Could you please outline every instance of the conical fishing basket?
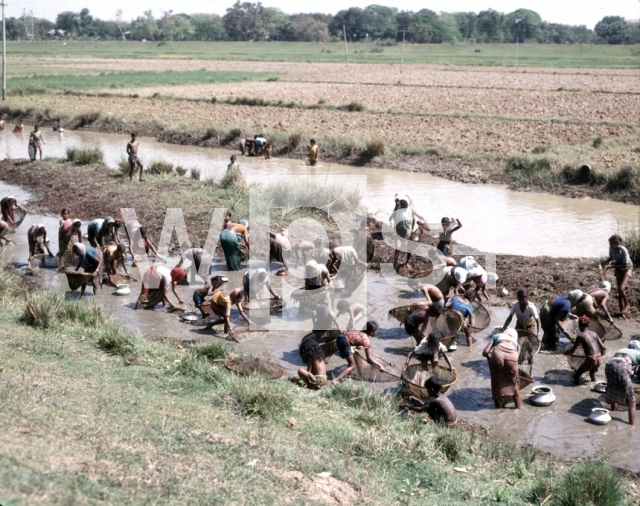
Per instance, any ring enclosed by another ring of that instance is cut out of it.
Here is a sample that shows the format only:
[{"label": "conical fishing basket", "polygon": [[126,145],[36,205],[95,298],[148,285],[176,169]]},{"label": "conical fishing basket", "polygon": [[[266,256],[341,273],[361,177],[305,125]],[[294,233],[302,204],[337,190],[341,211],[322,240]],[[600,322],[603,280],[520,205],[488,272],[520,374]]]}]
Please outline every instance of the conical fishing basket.
[{"label": "conical fishing basket", "polygon": [[[595,323],[603,328],[605,332],[603,340],[610,341],[617,340],[622,337],[622,331],[618,327],[611,323],[603,319],[598,319],[597,321],[591,320],[590,325],[590,329]],[[593,330],[600,335],[598,331],[594,329]]]},{"label": "conical fishing basket", "polygon": [[536,334],[527,330],[521,329],[517,329],[518,339],[521,349],[518,362],[519,364],[523,363],[529,354],[532,358],[537,355],[541,348],[541,341],[538,339]]},{"label": "conical fishing basket", "polygon": [[[602,323],[598,321],[594,320],[590,320],[590,323],[588,329],[596,333],[600,338],[600,339],[605,340],[606,330]],[[570,340],[574,341],[576,336],[579,331],[579,324],[577,319],[566,320],[565,327],[571,336]]]},{"label": "conical fishing basket", "polygon": [[534,379],[527,373],[522,369],[520,367],[519,371],[519,375],[518,384],[519,390],[521,390],[534,383]]},{"label": "conical fishing basket", "polygon": [[303,337],[302,341],[309,339],[314,339],[319,345],[324,355],[325,360],[336,353],[338,352],[337,338],[341,331],[332,329],[333,330],[321,331],[316,331],[308,334]]},{"label": "conical fishing basket", "polygon": [[331,286],[327,285],[322,287],[311,290],[305,290],[304,288],[300,288],[292,292],[290,296],[293,299],[297,301],[314,299],[312,298],[322,295],[326,292],[331,290]]},{"label": "conical fishing basket", "polygon": [[269,310],[270,314],[276,313],[282,310],[285,306],[284,301],[272,298],[266,299],[255,299],[247,303],[243,303],[243,308],[249,311]]},{"label": "conical fishing basket", "polygon": [[420,306],[414,306],[408,305],[399,307],[389,310],[388,315],[388,319],[394,318],[399,321],[402,326],[405,322],[409,315],[420,308]]},{"label": "conical fishing basket", "polygon": [[247,356],[234,359],[227,360],[224,364],[227,369],[241,375],[258,377],[262,377],[268,379],[279,379],[284,373],[283,369],[278,365],[256,357]]},{"label": "conical fishing basket", "polygon": [[426,399],[430,398],[427,390],[424,386],[425,382],[432,376],[438,377],[442,380],[443,384],[441,392],[444,393],[457,382],[457,374],[439,365],[434,367],[430,364],[414,364],[409,366],[402,373],[402,379],[407,393],[422,399]]},{"label": "conical fishing basket", "polygon": [[463,323],[463,319],[459,313],[446,309],[437,319],[430,319],[427,328],[427,334],[437,331],[442,334],[442,343],[447,344],[445,341],[452,341],[457,335],[461,328]]},{"label": "conical fishing basket", "polygon": [[70,271],[65,271],[69,287],[71,291],[74,291],[81,287],[82,285],[90,283],[93,277],[93,273],[89,273]]},{"label": "conical fishing basket", "polygon": [[366,381],[379,382],[388,382],[399,381],[401,378],[401,371],[395,366],[383,360],[378,356],[370,352],[371,357],[381,364],[385,370],[384,372],[367,362],[364,352],[357,350],[354,353],[354,358],[356,365],[357,376],[355,379]]},{"label": "conical fishing basket", "polygon": [[344,298],[351,296],[359,287],[363,281],[366,275],[366,268],[362,268],[362,272],[353,280],[348,283],[341,292],[341,296]]},{"label": "conical fishing basket", "polygon": [[[578,346],[573,354],[565,355],[570,368],[574,371],[577,371],[584,361],[585,361],[586,357],[584,350],[582,346]],[[602,354],[603,358],[606,354],[606,351]]]},{"label": "conical fishing basket", "polygon": [[491,318],[489,313],[485,306],[476,300],[472,302],[473,312],[473,325],[468,325],[468,327],[471,331],[471,333],[475,333],[480,332],[486,329],[491,323]]}]

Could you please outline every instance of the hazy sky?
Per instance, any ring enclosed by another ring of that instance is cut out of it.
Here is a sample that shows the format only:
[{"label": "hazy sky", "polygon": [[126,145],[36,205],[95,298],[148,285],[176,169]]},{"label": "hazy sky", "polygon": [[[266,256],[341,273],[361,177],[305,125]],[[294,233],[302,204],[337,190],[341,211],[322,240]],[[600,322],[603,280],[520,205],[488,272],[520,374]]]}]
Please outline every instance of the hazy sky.
[{"label": "hazy sky", "polygon": [[[263,5],[271,7],[276,7],[290,14],[301,12],[319,12],[334,13],[349,6],[365,7],[373,3],[398,7],[401,10],[419,10],[426,7],[437,12],[473,11],[477,12],[490,8],[507,13],[522,7],[537,11],[545,21],[579,25],[583,24],[591,28],[605,15],[617,15],[636,20],[640,18],[640,0],[485,0],[433,0],[429,2],[422,2],[411,0],[382,1],[377,2],[365,0],[325,0],[319,4],[311,3],[300,4],[298,0],[264,0]],[[32,9],[35,16],[54,20],[58,13],[65,10],[78,11],[87,6],[94,16],[104,19],[114,19],[116,9],[123,9],[124,19],[131,19],[140,15],[150,7],[157,17],[165,10],[172,10],[176,13],[183,12],[188,14],[198,12],[214,13],[222,15],[235,1],[231,0],[159,0],[152,2],[145,0],[63,0],[56,1],[43,0],[7,0],[6,16],[19,16],[24,9]]]}]

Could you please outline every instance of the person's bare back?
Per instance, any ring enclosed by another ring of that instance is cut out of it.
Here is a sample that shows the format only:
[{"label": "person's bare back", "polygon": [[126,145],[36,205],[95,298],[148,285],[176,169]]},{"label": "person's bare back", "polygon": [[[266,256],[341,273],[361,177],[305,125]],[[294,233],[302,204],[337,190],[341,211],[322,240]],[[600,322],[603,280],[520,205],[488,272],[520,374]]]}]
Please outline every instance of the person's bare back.
[{"label": "person's bare back", "polygon": [[586,356],[592,356],[600,354],[604,348],[604,346],[598,335],[594,332],[590,330],[585,330],[578,333],[576,339],[576,345],[582,345],[584,352]]},{"label": "person's bare back", "polygon": [[143,166],[138,156],[139,143],[136,138],[137,134],[133,131],[131,135],[131,140],[127,144],[126,150],[128,157],[128,161],[130,169],[130,181],[132,180],[135,169],[139,166],[139,181],[144,181],[143,176]]},{"label": "person's bare back", "polygon": [[449,425],[457,423],[457,413],[454,405],[444,394],[440,393],[435,399],[428,403],[427,412],[432,419],[437,422],[442,420]]}]

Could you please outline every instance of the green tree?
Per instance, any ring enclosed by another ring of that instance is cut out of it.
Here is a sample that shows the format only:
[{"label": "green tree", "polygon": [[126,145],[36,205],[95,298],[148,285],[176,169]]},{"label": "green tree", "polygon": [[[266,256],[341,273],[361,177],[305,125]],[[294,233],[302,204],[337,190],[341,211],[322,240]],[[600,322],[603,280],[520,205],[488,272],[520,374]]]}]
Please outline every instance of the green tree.
[{"label": "green tree", "polygon": [[76,19],[78,16],[78,14],[71,11],[65,11],[58,14],[56,18],[56,25],[57,29],[64,30],[70,33],[77,33],[77,24]]},{"label": "green tree", "polygon": [[348,9],[339,11],[333,18],[329,26],[329,30],[332,35],[341,38],[343,37],[343,25],[345,26],[347,39],[351,41],[360,41],[365,39],[368,32],[365,27],[364,16],[364,10],[358,7],[352,7]]},{"label": "green tree", "polygon": [[398,34],[398,28],[396,19],[398,12],[397,8],[378,5],[370,5],[364,9],[362,21],[364,29],[371,39],[396,39]]},{"label": "green tree", "polygon": [[260,2],[256,3],[244,2],[242,3],[238,0],[233,6],[227,9],[227,13],[222,17],[222,24],[230,40],[242,40],[247,41],[254,40],[258,40],[264,35],[268,18],[268,14]]},{"label": "green tree", "polygon": [[313,42],[324,42],[330,40],[327,22],[318,21],[309,15],[298,15],[296,16],[292,16],[290,22],[291,36],[290,40]]},{"label": "green tree", "polygon": [[158,38],[162,40],[178,41],[191,40],[195,32],[188,18],[185,14],[179,14],[175,15],[170,11],[164,11],[163,16],[159,22],[159,27]]},{"label": "green tree", "polygon": [[533,11],[526,9],[519,9],[506,15],[505,19],[505,23],[509,36],[509,41],[514,42],[518,41],[523,42],[527,40],[534,40],[542,42],[544,39],[544,35],[541,29],[542,25],[542,20],[539,14]]},{"label": "green tree", "polygon": [[489,10],[483,11],[478,14],[477,25],[477,29],[480,39],[485,42],[500,42],[504,37],[504,32],[505,16],[501,13],[491,9]]},{"label": "green tree", "polygon": [[475,41],[477,37],[477,26],[478,16],[473,12],[459,12],[453,14],[457,27],[463,40],[471,41]]},{"label": "green tree", "polygon": [[137,40],[146,40],[155,41],[158,34],[158,28],[151,10],[144,11],[144,17],[139,17],[133,22],[131,31],[132,37]]},{"label": "green tree", "polygon": [[226,33],[218,16],[206,14],[193,14],[190,19],[191,24],[194,30],[194,40],[207,41],[224,40],[226,37]]},{"label": "green tree", "polygon": [[629,33],[629,26],[624,18],[619,16],[607,16],[595,25],[595,32],[601,41],[607,44],[626,44]]}]

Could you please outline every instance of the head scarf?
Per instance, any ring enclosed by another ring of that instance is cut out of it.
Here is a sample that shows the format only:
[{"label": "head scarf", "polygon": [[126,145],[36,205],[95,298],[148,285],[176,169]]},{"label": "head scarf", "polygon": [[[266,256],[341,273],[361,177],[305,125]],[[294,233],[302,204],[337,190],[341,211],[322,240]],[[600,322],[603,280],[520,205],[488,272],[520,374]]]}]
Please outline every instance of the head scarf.
[{"label": "head scarf", "polygon": [[176,267],[171,270],[171,278],[172,282],[178,282],[183,280],[186,276],[186,272],[184,269]]},{"label": "head scarf", "polygon": [[320,275],[320,270],[316,261],[312,259],[306,265],[305,269],[305,273],[307,278],[312,278]]},{"label": "head scarf", "polygon": [[459,283],[464,283],[467,281],[468,275],[468,271],[461,267],[455,267],[453,270],[454,279]]},{"label": "head scarf", "polygon": [[516,340],[518,339],[518,335],[516,330],[512,328],[509,328],[504,331],[504,334],[508,336],[512,339]]},{"label": "head scarf", "polygon": [[631,340],[628,346],[629,349],[640,351],[640,341],[636,340]]},{"label": "head scarf", "polygon": [[607,281],[602,281],[597,287],[603,290],[608,294],[610,293],[611,287],[611,283]]},{"label": "head scarf", "polygon": [[589,324],[590,320],[588,316],[584,315],[579,318],[579,323],[585,325]]},{"label": "head scarf", "polygon": [[248,228],[249,226],[249,224],[247,220],[241,219],[243,220],[239,220],[238,223]]},{"label": "head scarf", "polygon": [[82,243],[75,243],[72,248],[73,252],[78,255],[81,256],[86,256],[86,248],[84,244]]},{"label": "head scarf", "polygon": [[584,297],[585,295],[583,291],[579,290],[571,290],[567,296],[572,306],[572,307],[579,303]]}]

